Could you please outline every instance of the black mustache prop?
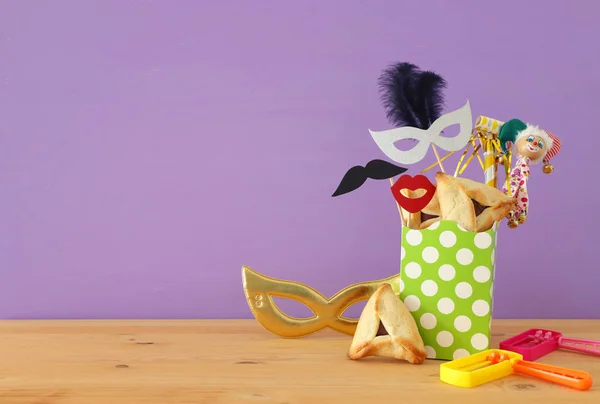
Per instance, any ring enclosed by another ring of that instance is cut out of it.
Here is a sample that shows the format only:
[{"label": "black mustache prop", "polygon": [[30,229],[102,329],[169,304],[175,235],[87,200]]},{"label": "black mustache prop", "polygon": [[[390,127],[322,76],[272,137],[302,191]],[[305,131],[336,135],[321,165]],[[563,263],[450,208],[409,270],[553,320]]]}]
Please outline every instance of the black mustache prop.
[{"label": "black mustache prop", "polygon": [[382,160],[376,159],[367,163],[366,166],[355,166],[349,169],[344,176],[335,192],[333,193],[332,197],[339,196],[354,191],[364,184],[367,180],[369,178],[377,180],[388,179],[407,171],[407,168],[397,166]]}]

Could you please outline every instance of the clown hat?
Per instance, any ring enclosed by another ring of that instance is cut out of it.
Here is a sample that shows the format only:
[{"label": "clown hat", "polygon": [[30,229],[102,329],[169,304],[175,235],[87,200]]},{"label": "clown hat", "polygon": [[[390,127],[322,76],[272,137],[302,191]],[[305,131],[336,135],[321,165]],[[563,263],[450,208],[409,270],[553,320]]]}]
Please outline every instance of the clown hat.
[{"label": "clown hat", "polygon": [[[524,122],[518,119],[511,119],[504,124],[500,129],[498,137],[500,141],[503,151],[507,152],[507,147],[506,143],[510,141],[514,145],[521,138],[529,136],[536,136],[542,138],[546,144],[549,151],[544,158],[544,160],[553,149],[555,136],[553,137],[547,132],[534,125],[524,123]],[[542,160],[541,158],[540,160],[532,161],[534,164]],[[560,149],[560,141],[557,148]]]},{"label": "clown hat", "polygon": [[561,143],[558,137],[552,133],[546,131],[549,137],[553,140],[551,146],[544,159],[545,162],[548,162],[554,157],[558,154],[561,148]]},{"label": "clown hat", "polygon": [[516,140],[518,133],[526,129],[527,125],[522,121],[518,119],[511,119],[503,124],[500,128],[498,137],[503,151],[507,153],[507,147],[506,143],[510,141],[514,144]]}]

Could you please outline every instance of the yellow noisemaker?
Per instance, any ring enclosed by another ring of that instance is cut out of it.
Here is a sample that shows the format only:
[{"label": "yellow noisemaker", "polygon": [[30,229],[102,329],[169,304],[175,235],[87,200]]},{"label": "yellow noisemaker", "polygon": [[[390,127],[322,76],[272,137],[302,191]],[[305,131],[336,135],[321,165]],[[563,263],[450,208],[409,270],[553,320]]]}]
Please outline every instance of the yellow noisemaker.
[{"label": "yellow noisemaker", "polygon": [[445,363],[440,366],[440,380],[448,384],[460,387],[472,388],[516,373],[520,373],[553,383],[579,390],[588,390],[592,385],[591,375],[582,371],[543,364],[523,360],[523,356],[514,352],[496,349],[492,349]]}]

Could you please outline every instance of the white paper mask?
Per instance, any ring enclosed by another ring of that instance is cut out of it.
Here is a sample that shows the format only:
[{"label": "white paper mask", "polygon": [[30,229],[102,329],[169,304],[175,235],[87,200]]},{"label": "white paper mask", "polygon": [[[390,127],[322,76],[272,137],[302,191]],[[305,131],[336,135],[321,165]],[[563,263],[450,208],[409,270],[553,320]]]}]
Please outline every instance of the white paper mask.
[{"label": "white paper mask", "polygon": [[[375,142],[387,157],[398,163],[405,164],[413,164],[422,160],[426,155],[432,142],[440,148],[449,151],[456,151],[464,148],[470,140],[473,126],[472,117],[469,101],[467,101],[465,105],[459,109],[448,113],[440,117],[426,130],[413,127],[401,127],[379,132],[369,131]],[[414,148],[404,151],[398,149],[394,143],[406,139],[414,139],[418,141]],[[440,135],[444,129],[455,124],[460,125],[460,130],[457,136],[453,137],[444,137]]]}]

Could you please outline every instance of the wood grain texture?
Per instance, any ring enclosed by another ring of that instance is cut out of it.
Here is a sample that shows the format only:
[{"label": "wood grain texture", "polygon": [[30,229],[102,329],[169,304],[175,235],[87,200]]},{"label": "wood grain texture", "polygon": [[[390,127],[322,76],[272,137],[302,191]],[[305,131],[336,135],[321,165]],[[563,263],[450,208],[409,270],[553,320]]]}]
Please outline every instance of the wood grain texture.
[{"label": "wood grain texture", "polygon": [[[299,339],[283,339],[265,331],[255,320],[133,321],[0,321],[0,404],[202,404],[228,404],[241,403],[264,404],[367,403],[373,401],[396,403],[541,403],[600,403],[600,383],[584,393],[517,375],[472,389],[464,389],[443,384],[439,379],[439,361],[428,360],[420,366],[397,361],[373,359],[351,361],[345,356],[352,340],[350,336],[327,331]],[[566,336],[600,340],[600,320],[495,320],[493,324],[493,348],[501,340],[533,327],[542,327],[562,331]],[[540,362],[583,370],[600,380],[600,358],[560,351],[542,358]]]}]

